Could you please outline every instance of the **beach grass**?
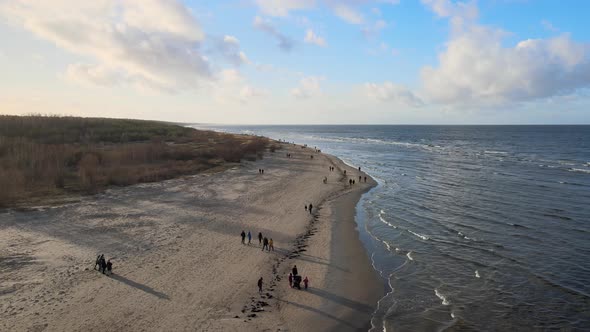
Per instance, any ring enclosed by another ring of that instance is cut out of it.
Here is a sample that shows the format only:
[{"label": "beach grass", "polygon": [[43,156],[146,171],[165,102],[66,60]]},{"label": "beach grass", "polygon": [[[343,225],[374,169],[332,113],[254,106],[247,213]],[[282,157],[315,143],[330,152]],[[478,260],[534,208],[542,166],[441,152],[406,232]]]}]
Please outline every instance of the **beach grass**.
[{"label": "beach grass", "polygon": [[78,195],[99,192],[110,186],[123,186],[146,182],[154,182],[197,173],[230,163],[237,163],[244,159],[253,160],[262,157],[270,142],[267,138],[254,136],[228,134],[194,129],[166,122],[120,119],[70,117],[56,116],[18,116],[0,115],[0,193],[0,207],[15,207],[40,204]]}]

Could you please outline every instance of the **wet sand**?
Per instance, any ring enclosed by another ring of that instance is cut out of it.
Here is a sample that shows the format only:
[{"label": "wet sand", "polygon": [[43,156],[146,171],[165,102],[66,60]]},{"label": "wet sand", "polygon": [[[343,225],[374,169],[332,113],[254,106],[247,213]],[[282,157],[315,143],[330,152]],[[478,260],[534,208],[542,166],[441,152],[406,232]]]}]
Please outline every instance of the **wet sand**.
[{"label": "wet sand", "polygon": [[[344,169],[358,181],[358,171],[343,164],[339,159],[296,146],[284,144],[284,148],[255,162],[245,162],[223,172],[203,174],[161,182],[111,189],[104,193],[70,205],[24,212],[0,211],[0,331],[82,331],[114,330],[137,331],[245,331],[295,331],[354,330],[366,328],[373,308],[383,289],[357,236],[354,220],[354,206],[363,192],[375,184],[371,181],[350,187],[342,173]],[[311,281],[309,290],[300,291],[289,288],[286,276],[294,263]],[[114,260],[114,274],[108,278],[92,268],[98,252]],[[256,237],[259,231],[274,240],[275,252],[262,252]],[[239,235],[242,230],[251,231],[254,238],[251,245],[241,245]],[[265,280],[263,293],[259,294],[255,284],[260,276]],[[313,216],[303,209],[310,201],[315,207]],[[335,165],[336,171],[328,172],[329,165]],[[258,168],[266,169],[264,175],[258,174]],[[321,182],[324,176],[328,176],[328,184]]]}]

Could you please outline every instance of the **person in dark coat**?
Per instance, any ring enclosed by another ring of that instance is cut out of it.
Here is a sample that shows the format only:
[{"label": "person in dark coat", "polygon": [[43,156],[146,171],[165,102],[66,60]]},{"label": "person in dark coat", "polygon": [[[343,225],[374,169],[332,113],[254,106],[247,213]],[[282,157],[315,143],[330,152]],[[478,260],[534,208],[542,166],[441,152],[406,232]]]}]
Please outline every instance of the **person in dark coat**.
[{"label": "person in dark coat", "polygon": [[260,293],[262,293],[263,282],[263,278],[261,277],[258,281],[257,286],[258,284],[259,292]]},{"label": "person in dark coat", "polygon": [[244,244],[245,244],[245,239],[246,235],[244,231],[242,229],[241,235],[240,233],[241,237],[241,243]]},{"label": "person in dark coat", "polygon": [[303,281],[305,290],[306,289],[307,291],[308,287],[309,279],[308,280],[307,275]]},{"label": "person in dark coat", "polygon": [[288,277],[289,285],[291,289],[293,286],[293,276],[291,272]]},{"label": "person in dark coat", "polygon": [[262,251],[264,251],[265,247],[268,251],[269,249],[269,243],[268,238],[264,237],[263,242],[263,246]]},{"label": "person in dark coat", "polygon": [[261,232],[259,232],[258,237],[259,241],[259,245],[263,244],[262,243],[263,236]]},{"label": "person in dark coat", "polygon": [[100,270],[101,270],[104,275],[105,273],[107,263],[106,265],[106,259],[105,261],[104,255],[102,255],[100,261]]},{"label": "person in dark coat", "polygon": [[109,259],[106,264],[106,268],[109,276],[110,275],[112,274],[112,263],[110,259]]},{"label": "person in dark coat", "polygon": [[311,215],[312,211],[313,206],[310,202],[309,207],[309,211]]},{"label": "person in dark coat", "polygon": [[102,255],[99,254],[96,259],[94,269],[96,270],[98,266],[98,270],[100,270],[100,263]]},{"label": "person in dark coat", "polygon": [[296,265],[294,265],[294,267],[292,269],[292,275],[294,276],[298,275],[298,271]]}]

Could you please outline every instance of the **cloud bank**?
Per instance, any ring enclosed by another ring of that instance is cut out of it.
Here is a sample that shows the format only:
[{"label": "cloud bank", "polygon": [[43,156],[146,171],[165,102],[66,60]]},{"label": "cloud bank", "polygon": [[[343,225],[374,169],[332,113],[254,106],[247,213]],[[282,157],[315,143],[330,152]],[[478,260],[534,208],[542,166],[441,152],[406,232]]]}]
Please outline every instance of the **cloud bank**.
[{"label": "cloud bank", "polygon": [[22,27],[37,36],[73,53],[86,57],[90,63],[72,64],[65,73],[68,77],[100,84],[129,83],[143,87],[168,91],[176,91],[197,86],[202,80],[211,78],[211,69],[208,60],[201,54],[200,47],[205,35],[198,23],[186,7],[176,1],[156,0],[113,0],[79,1],[71,0],[35,1],[18,0],[0,3],[0,14],[12,23]]}]

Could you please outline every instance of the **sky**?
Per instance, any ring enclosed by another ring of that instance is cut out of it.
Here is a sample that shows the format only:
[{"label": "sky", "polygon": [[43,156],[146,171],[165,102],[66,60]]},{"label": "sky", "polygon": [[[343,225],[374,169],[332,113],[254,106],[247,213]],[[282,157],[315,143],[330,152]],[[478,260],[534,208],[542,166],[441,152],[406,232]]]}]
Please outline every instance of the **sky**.
[{"label": "sky", "polygon": [[490,0],[468,1],[436,0],[251,0],[216,1],[166,0],[0,0],[0,114],[42,114],[149,119],[176,122],[230,124],[590,124],[590,25],[587,15],[590,11],[590,0]]}]

